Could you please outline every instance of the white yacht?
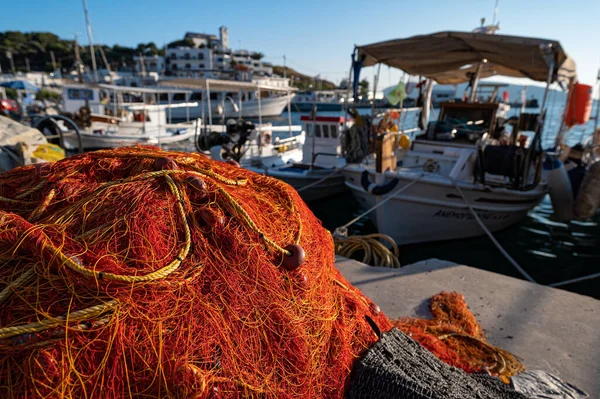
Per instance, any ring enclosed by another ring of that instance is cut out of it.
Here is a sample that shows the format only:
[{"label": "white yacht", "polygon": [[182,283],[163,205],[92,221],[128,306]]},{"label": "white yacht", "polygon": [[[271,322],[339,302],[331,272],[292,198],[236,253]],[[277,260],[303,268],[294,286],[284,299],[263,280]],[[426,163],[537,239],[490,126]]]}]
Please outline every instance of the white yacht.
[{"label": "white yacht", "polygon": [[281,79],[262,79],[251,82],[214,79],[197,79],[177,78],[160,81],[159,85],[165,87],[176,87],[189,90],[189,94],[178,93],[167,99],[166,96],[161,97],[161,104],[171,104],[184,103],[189,101],[198,103],[188,109],[184,107],[173,109],[172,114],[173,119],[182,120],[188,118],[201,118],[211,112],[225,118],[258,118],[279,116],[295,97],[296,88],[289,86],[289,81]]},{"label": "white yacht", "polygon": [[[63,89],[63,98],[62,111],[72,116],[80,125],[80,139],[84,150],[128,146],[137,144],[156,145],[171,144],[191,139],[200,132],[202,121],[198,119],[181,123],[171,123],[170,113],[175,109],[196,106],[197,103],[187,103],[166,105],[158,104],[156,100],[160,94],[189,93],[182,90],[175,90],[140,88],[106,85],[64,84]],[[74,150],[79,148],[79,140],[74,134],[65,135],[64,145],[66,149]]]},{"label": "white yacht", "polygon": [[[405,151],[397,147],[397,133],[381,132],[377,137],[376,161],[348,165],[344,170],[347,185],[364,208],[375,208],[369,215],[380,232],[389,235],[399,244],[403,244],[471,237],[485,234],[482,226],[491,231],[500,230],[520,221],[547,193],[547,186],[541,178],[543,156],[541,138],[544,111],[533,119],[535,126],[498,119],[499,104],[475,102],[479,78],[496,75],[523,77],[546,82],[547,86],[556,81],[567,81],[575,76],[575,63],[567,57],[559,42],[550,40],[476,33],[442,32],[438,33],[356,47],[355,62],[362,62],[364,66],[372,66],[380,63],[401,69],[410,74],[424,76],[430,80],[427,98],[431,98],[432,81],[442,83],[471,81],[471,94],[468,102],[442,103],[438,121],[417,136]],[[547,105],[547,88],[541,110]]]}]

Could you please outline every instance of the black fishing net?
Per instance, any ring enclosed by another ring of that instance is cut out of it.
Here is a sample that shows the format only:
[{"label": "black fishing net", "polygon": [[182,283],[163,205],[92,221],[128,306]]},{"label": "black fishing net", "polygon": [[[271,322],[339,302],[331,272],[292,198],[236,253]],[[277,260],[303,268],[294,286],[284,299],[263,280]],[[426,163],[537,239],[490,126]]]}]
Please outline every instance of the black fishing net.
[{"label": "black fishing net", "polygon": [[502,399],[527,399],[527,397],[517,392],[496,378],[485,374],[468,374],[461,370],[446,364],[398,329],[394,328],[388,332],[381,334],[381,339],[367,351],[363,357],[356,362],[352,371],[347,392],[348,399],[376,398],[387,399]]}]

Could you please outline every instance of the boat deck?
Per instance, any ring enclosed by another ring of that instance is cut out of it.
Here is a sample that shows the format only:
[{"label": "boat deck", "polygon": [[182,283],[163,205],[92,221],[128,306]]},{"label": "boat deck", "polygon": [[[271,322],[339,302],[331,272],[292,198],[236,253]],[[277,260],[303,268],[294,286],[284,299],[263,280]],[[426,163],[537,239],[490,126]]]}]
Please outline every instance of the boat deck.
[{"label": "boat deck", "polygon": [[389,318],[404,316],[431,317],[428,306],[428,298],[442,291],[458,291],[464,295],[469,306],[486,332],[489,343],[508,350],[521,358],[528,369],[546,371],[581,388],[592,397],[600,397],[600,301],[593,298],[556,289],[450,262],[433,259],[396,269],[371,267],[355,261],[337,257],[336,266],[349,281],[377,303]]}]

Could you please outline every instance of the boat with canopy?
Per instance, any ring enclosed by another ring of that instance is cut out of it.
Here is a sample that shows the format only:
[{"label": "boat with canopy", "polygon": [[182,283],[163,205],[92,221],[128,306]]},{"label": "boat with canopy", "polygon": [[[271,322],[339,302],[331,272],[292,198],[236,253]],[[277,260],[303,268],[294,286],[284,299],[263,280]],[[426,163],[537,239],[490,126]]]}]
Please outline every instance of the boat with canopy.
[{"label": "boat with canopy", "polygon": [[[389,235],[399,244],[403,244],[471,237],[502,229],[519,222],[547,194],[547,184],[542,178],[543,154],[541,140],[549,87],[552,83],[569,84],[576,76],[576,66],[556,40],[467,32],[440,32],[356,47],[353,56],[354,81],[358,82],[361,68],[383,64],[428,79],[425,98],[430,98],[434,82],[445,84],[471,83],[468,101],[441,103],[437,122],[423,125],[408,146],[405,132],[380,131],[368,137],[376,151],[375,159],[368,158],[361,163],[349,164],[344,170],[345,182],[363,207],[371,209],[370,216],[380,233]],[[492,97],[488,102],[479,102],[476,95],[480,79],[494,76],[526,78],[547,83],[539,115],[522,113],[518,118],[506,119],[498,115],[499,105]],[[429,121],[428,107],[424,106],[422,120]]]}]

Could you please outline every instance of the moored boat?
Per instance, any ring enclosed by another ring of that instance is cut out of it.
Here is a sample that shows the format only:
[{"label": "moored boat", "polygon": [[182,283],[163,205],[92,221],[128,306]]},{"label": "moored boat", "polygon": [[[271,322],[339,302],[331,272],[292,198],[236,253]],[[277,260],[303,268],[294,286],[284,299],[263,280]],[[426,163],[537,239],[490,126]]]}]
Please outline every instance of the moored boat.
[{"label": "moored boat", "polygon": [[[477,86],[480,78],[496,74],[545,81],[547,86],[558,80],[567,80],[575,76],[575,67],[558,42],[550,40],[460,32],[442,32],[434,34],[390,41],[357,47],[355,56],[365,67],[381,63],[442,83],[471,81],[470,101],[463,103],[442,103],[438,120],[415,138],[406,150],[397,147],[397,133],[381,132],[377,137],[378,148],[375,162],[348,165],[344,170],[347,185],[364,208],[373,208],[370,216],[380,232],[389,235],[400,244],[473,237],[505,228],[522,220],[546,195],[547,187],[541,176],[544,154],[541,148],[541,137],[544,111],[534,118],[535,124],[521,131],[522,123],[514,123],[499,117],[500,103],[476,103]],[[546,104],[547,94],[542,104],[542,111]],[[435,59],[430,55],[435,48]]]}]

